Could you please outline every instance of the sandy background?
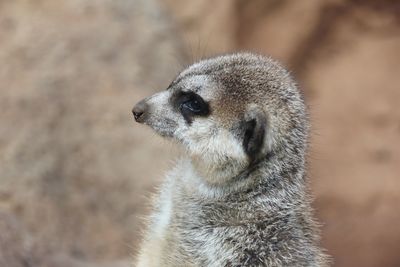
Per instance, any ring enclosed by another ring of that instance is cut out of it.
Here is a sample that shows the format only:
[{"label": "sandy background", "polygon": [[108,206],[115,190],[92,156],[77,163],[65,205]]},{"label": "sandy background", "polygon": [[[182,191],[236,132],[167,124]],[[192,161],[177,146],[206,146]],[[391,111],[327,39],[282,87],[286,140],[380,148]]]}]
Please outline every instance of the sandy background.
[{"label": "sandy background", "polygon": [[185,65],[202,57],[229,51],[249,50],[271,55],[280,60],[291,70],[306,94],[312,118],[312,150],[309,157],[311,182],[317,213],[323,225],[323,244],[334,258],[336,266],[400,266],[400,2],[392,0],[377,1],[361,0],[296,1],[282,0],[193,0],[95,0],[0,0],[0,266],[87,267],[128,266],[137,247],[142,227],[140,218],[148,211],[149,197],[176,153],[174,148],[151,131],[133,122],[130,110],[139,99],[164,88]]}]

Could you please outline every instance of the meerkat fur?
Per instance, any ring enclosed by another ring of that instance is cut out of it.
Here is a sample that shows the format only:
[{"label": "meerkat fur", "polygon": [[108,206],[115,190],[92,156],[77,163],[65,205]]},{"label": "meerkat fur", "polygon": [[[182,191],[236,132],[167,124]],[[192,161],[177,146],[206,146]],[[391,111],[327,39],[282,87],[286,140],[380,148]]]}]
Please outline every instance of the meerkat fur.
[{"label": "meerkat fur", "polygon": [[174,169],[168,173],[160,189],[138,257],[137,266],[141,267],[166,266],[329,266],[329,261],[320,246],[318,225],[314,218],[307,186],[306,164],[309,124],[304,100],[295,83],[286,70],[275,61],[264,56],[247,53],[239,53],[220,56],[200,61],[190,66],[179,74],[166,90],[142,100],[133,109],[136,121],[148,125],[162,136],[173,140],[183,147],[184,155],[178,160]]}]

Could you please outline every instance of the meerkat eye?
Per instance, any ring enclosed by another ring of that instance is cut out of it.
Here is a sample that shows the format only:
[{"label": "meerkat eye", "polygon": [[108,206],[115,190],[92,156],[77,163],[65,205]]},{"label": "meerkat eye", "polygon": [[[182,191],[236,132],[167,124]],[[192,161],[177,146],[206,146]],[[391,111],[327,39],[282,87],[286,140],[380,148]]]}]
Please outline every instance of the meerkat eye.
[{"label": "meerkat eye", "polygon": [[188,93],[181,96],[179,108],[182,112],[189,112],[193,114],[194,115],[207,115],[208,113],[208,106],[206,102],[198,95],[194,93]]},{"label": "meerkat eye", "polygon": [[209,107],[207,103],[198,95],[196,93],[190,92],[184,93],[182,93],[178,99],[178,107],[183,116],[187,122],[191,123],[193,115],[194,116],[207,116],[209,113]]},{"label": "meerkat eye", "polygon": [[181,109],[187,109],[194,113],[198,113],[201,112],[201,107],[202,109],[201,103],[196,99],[192,99],[194,100],[189,100],[181,104]]}]

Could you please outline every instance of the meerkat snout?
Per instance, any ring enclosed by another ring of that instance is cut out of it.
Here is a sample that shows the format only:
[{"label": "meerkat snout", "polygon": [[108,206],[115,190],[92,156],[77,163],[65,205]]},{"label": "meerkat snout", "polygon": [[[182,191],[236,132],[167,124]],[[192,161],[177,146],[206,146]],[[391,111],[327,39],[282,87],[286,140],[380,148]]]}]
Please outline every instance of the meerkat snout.
[{"label": "meerkat snout", "polygon": [[145,100],[142,100],[135,105],[132,110],[133,115],[136,122],[142,122],[144,118],[144,114],[145,114],[147,109],[147,105]]}]

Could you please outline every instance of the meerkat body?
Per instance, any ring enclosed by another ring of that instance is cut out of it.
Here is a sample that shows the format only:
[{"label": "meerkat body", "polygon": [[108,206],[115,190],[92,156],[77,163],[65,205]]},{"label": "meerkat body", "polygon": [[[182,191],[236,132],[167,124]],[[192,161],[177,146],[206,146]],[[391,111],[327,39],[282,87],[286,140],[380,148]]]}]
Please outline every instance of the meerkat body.
[{"label": "meerkat body", "polygon": [[285,70],[273,60],[252,54],[244,53],[223,56],[201,61],[191,66],[178,75],[166,91],[157,94],[143,100],[134,107],[133,112],[136,120],[150,126],[161,135],[178,141],[185,149],[186,155],[177,162],[176,166],[167,176],[161,188],[138,259],[138,266],[328,266],[327,258],[320,249],[318,231],[313,216],[306,184],[305,161],[307,142],[308,122],[304,102],[295,84]]}]

